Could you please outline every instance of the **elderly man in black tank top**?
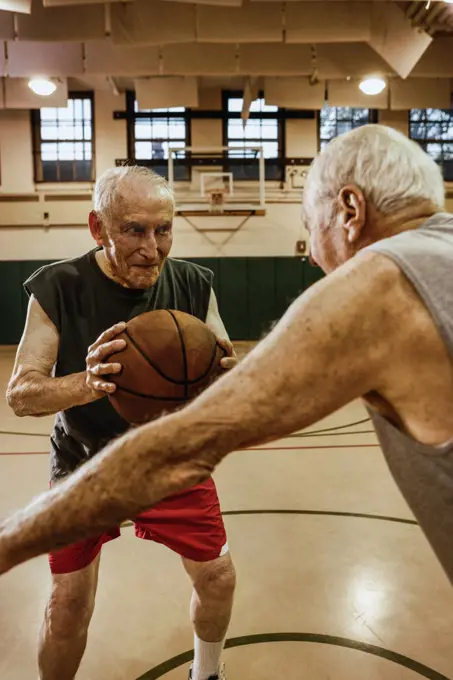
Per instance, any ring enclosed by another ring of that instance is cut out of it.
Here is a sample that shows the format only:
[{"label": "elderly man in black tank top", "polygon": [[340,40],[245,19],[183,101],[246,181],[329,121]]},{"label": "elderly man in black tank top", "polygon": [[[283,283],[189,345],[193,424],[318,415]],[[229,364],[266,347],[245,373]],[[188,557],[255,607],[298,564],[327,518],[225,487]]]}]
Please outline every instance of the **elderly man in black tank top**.
[{"label": "elderly man in black tank top", "polygon": [[[264,341],[234,370],[180,412],[126,434],[60,486],[5,522],[0,530],[0,569],[5,570],[58,544],[87,535],[87,528],[130,515],[174,492],[205,479],[228,452],[281,437],[312,424],[360,396],[367,402],[388,465],[451,581],[453,579],[453,217],[444,211],[444,183],[438,166],[417,145],[393,129],[370,124],[333,140],[315,161],[308,176],[304,199],[304,219],[311,233],[312,256],[329,275],[302,295]],[[140,487],[144,493],[139,501],[133,499],[133,490]],[[133,463],[133,474],[129,477],[120,474]],[[72,506],[79,509],[78,516],[70,515]]]},{"label": "elderly man in black tank top", "polygon": [[[89,223],[97,248],[79,258],[47,266],[35,273],[25,284],[30,297],[28,316],[8,392],[8,400],[17,415],[57,414],[51,440],[52,483],[59,482],[90,459],[111,440],[127,430],[128,426],[114,410],[106,396],[116,389],[106,376],[121,371],[121,365],[109,363],[108,356],[126,345],[116,337],[130,318],[153,309],[176,309],[195,315],[210,326],[227,352],[222,364],[226,370],[236,365],[236,357],[219,314],[212,286],[213,273],[203,267],[168,257],[172,244],[173,197],[165,180],[147,169],[135,167],[109,170],[99,180],[95,189],[95,210],[89,215]],[[235,577],[214,482],[209,478],[187,491],[167,499],[156,509],[133,515],[137,537],[162,543],[179,554],[194,586],[191,613],[195,636],[195,657],[190,676],[195,680],[217,680],[224,677],[220,659],[232,608]],[[93,536],[50,554],[52,589],[40,637],[39,666],[41,680],[73,680],[85,649],[88,628],[94,607],[101,547],[104,543],[121,535],[118,528],[104,529]]]}]

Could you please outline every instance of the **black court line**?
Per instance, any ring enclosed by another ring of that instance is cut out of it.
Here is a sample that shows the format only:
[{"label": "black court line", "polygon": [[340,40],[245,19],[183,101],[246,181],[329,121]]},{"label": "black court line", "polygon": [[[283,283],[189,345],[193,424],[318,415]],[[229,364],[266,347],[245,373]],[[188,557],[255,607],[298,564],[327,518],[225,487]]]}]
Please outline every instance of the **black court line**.
[{"label": "black court line", "polygon": [[[309,431],[301,433],[296,433],[284,438],[305,437],[327,433],[334,433],[339,430],[343,430],[347,428],[363,424],[371,420],[368,418],[366,419],[335,427],[318,430]],[[50,438],[50,434],[25,432],[5,431],[0,430],[0,435],[30,436],[40,436]],[[360,432],[345,433],[348,434],[365,434]],[[374,430],[369,432],[374,434]]]},{"label": "black court line", "polygon": [[[403,518],[362,513],[345,512],[335,511],[302,510],[282,509],[256,509],[254,510],[235,510],[222,512],[222,516],[267,515],[291,515],[324,516],[351,518],[367,519],[384,521],[398,523],[415,526],[419,526],[415,520]],[[133,526],[133,522],[129,521],[121,525],[125,528]]]},{"label": "black court line", "polygon": [[[452,680],[446,676],[425,665],[406,656],[390,650],[370,644],[346,638],[334,636],[309,633],[268,633],[238,637],[227,640],[225,647],[227,649],[258,644],[285,642],[300,642],[330,645],[350,649],[372,655],[387,660],[416,673],[422,677],[431,680]],[[193,659],[193,649],[172,658],[164,662],[137,678],[137,680],[157,680],[176,668],[188,663]]]},{"label": "black court line", "polygon": [[343,425],[329,428],[325,428],[317,430],[305,431],[301,433],[292,436],[309,436],[315,434],[330,432],[334,432],[339,430],[343,430],[347,428],[352,427],[366,423],[371,422],[371,418],[366,418],[361,420],[350,423]]},{"label": "black court line", "polygon": [[343,436],[347,436],[369,434],[376,434],[374,430],[367,430],[363,431],[343,432],[320,432],[301,434],[295,434],[287,436],[285,439],[297,438],[322,437],[335,436],[333,437]]},{"label": "black court line", "polygon": [[347,512],[333,511],[303,510],[279,509],[267,509],[265,510],[242,510],[226,511],[221,514],[224,516],[247,515],[280,514],[283,515],[298,515],[321,516],[345,517],[378,520],[406,524],[418,526],[418,524],[415,520],[388,516],[384,516],[372,514]]},{"label": "black court line", "polygon": [[1,431],[0,429],[0,435],[6,435],[23,436],[44,437],[45,437],[50,440],[50,432],[49,434],[41,433],[19,432],[11,431]]}]

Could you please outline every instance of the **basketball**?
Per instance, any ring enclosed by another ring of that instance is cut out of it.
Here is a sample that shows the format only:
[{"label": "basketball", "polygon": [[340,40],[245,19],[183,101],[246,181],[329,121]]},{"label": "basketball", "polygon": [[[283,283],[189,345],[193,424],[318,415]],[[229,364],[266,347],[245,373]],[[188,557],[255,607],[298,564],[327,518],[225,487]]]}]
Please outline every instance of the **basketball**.
[{"label": "basketball", "polygon": [[110,380],[117,385],[116,391],[108,397],[116,410],[125,420],[135,425],[155,419],[164,413],[176,410],[192,399],[209,385],[220,372],[220,360],[224,355],[224,351],[219,347],[211,330],[199,319],[186,313],[169,310],[158,310],[141,314],[129,321],[125,330],[117,337],[126,341],[127,345],[124,350],[111,356],[109,361],[120,363],[123,367],[120,374],[110,376]]}]

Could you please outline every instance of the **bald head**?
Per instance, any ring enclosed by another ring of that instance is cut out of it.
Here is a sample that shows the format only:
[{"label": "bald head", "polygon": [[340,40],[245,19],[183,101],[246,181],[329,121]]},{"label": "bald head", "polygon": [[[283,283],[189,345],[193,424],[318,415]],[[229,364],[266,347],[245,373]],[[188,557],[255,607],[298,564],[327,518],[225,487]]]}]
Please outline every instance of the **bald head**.
[{"label": "bald head", "polygon": [[[422,150],[420,146],[392,128],[379,125],[366,125],[333,139],[314,161],[309,172],[304,192],[303,207],[304,219],[312,235],[312,246],[320,251],[314,256],[327,271],[331,270],[353,255],[359,248],[389,235],[389,224],[395,221],[399,215],[407,217],[408,222],[418,214],[434,213],[443,209],[445,201],[444,181],[439,166]],[[316,239],[317,231],[328,231],[334,227],[348,227],[344,233],[337,232],[329,238]],[[329,258],[324,257],[323,244],[330,247]]]}]

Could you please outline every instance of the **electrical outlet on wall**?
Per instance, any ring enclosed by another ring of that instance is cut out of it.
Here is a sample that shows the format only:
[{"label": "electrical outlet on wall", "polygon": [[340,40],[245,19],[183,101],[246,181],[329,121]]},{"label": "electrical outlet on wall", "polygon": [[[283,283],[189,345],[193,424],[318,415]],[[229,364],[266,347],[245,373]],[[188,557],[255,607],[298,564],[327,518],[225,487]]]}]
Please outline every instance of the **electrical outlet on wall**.
[{"label": "electrical outlet on wall", "polygon": [[307,250],[307,242],[304,240],[298,240],[296,243],[296,253],[299,254],[306,254]]},{"label": "electrical outlet on wall", "polygon": [[286,167],[285,172],[285,182],[288,189],[298,189],[302,190],[305,186],[308,167],[301,165],[292,165]]}]

